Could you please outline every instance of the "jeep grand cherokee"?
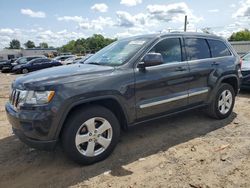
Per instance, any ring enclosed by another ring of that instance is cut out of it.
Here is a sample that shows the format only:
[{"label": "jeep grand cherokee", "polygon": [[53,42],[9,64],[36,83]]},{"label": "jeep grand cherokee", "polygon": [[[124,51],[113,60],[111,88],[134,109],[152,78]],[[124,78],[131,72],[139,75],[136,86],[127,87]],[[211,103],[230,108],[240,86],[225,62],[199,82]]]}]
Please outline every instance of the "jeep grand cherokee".
[{"label": "jeep grand cherokee", "polygon": [[170,33],[166,34],[144,35],[119,40],[111,44],[86,60],[85,64],[78,64],[47,69],[33,73],[17,78],[12,85],[12,92],[6,106],[6,110],[9,121],[12,125],[14,133],[24,142],[33,147],[43,149],[53,149],[60,139],[65,153],[72,159],[81,164],[90,164],[105,159],[114,149],[119,139],[120,129],[165,116],[199,107],[206,107],[208,114],[213,117],[219,119],[227,118],[232,112],[242,76],[240,69],[240,59],[228,42],[223,39],[213,35],[193,33]]}]

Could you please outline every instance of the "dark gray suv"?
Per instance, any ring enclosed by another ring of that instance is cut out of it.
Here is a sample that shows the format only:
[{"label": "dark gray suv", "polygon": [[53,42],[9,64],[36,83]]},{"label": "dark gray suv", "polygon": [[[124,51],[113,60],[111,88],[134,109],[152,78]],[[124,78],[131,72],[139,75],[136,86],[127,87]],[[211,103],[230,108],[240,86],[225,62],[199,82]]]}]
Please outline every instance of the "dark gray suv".
[{"label": "dark gray suv", "polygon": [[90,164],[104,159],[110,154],[117,144],[121,128],[126,129],[130,126],[199,107],[206,107],[209,115],[218,119],[226,118],[231,114],[242,77],[240,69],[240,59],[228,42],[216,36],[206,34],[188,33],[168,33],[170,34],[145,35],[119,40],[106,47],[85,61],[85,63],[47,69],[33,73],[17,78],[12,85],[12,92],[6,106],[6,110],[9,121],[12,125],[14,133],[24,142],[33,147],[41,149],[53,149],[60,139],[64,150],[69,157],[80,164]]}]

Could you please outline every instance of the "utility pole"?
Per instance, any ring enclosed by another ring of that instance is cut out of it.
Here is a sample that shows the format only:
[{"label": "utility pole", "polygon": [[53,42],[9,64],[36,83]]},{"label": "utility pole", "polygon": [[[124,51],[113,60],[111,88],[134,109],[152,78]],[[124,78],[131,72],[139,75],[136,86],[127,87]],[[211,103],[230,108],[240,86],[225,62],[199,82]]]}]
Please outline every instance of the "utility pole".
[{"label": "utility pole", "polygon": [[187,28],[187,22],[188,24],[187,19],[187,15],[185,15],[184,28],[184,32],[186,32]]}]

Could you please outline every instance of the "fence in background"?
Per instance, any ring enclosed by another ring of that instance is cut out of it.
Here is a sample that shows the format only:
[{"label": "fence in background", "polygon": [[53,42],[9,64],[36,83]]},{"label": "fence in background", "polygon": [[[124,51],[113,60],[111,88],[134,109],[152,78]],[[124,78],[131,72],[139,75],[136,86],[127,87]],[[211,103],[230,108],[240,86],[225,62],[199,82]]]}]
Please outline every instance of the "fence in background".
[{"label": "fence in background", "polygon": [[230,42],[230,43],[232,46],[240,56],[246,54],[248,52],[250,52],[250,41],[232,41],[234,42]]}]

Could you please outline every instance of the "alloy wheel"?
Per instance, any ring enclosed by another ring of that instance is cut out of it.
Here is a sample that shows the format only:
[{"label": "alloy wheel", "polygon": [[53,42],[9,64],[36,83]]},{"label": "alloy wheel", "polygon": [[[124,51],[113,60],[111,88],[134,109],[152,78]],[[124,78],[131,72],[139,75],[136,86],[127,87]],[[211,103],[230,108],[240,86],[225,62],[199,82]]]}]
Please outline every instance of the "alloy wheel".
[{"label": "alloy wheel", "polygon": [[106,119],[99,117],[95,117],[86,121],[81,125],[76,134],[75,141],[75,143],[76,147],[81,154],[88,157],[91,157],[99,155],[105,151],[107,149],[111,142],[113,134],[113,132],[112,128],[110,124]]},{"label": "alloy wheel", "polygon": [[218,108],[221,114],[225,114],[228,113],[228,112],[231,108],[233,100],[233,98],[232,94],[230,90],[224,90],[221,94],[219,98],[218,104]]}]

